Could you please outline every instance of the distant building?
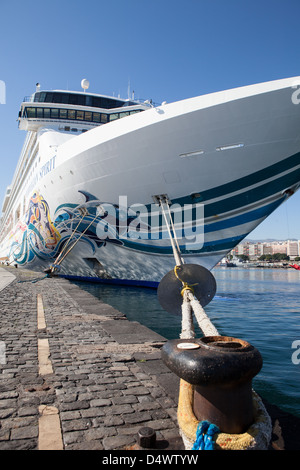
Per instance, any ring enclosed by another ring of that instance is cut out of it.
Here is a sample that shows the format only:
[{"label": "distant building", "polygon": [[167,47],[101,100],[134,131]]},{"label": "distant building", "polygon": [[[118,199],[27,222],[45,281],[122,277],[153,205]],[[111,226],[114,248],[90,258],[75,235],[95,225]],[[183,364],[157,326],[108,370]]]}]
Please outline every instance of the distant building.
[{"label": "distant building", "polygon": [[299,241],[288,241],[287,244],[287,255],[290,256],[290,259],[294,259],[295,257],[299,255]]},{"label": "distant building", "polygon": [[270,246],[272,246],[272,254],[279,253],[283,254],[287,254],[287,246],[286,242],[277,242],[279,243],[274,243]]},{"label": "distant building", "polygon": [[263,242],[247,242],[245,241],[236,246],[230,253],[233,256],[237,258],[242,255],[248,255],[250,260],[257,260],[260,256],[269,254],[272,255],[276,253],[285,254],[289,256],[291,260],[300,255],[300,240],[283,240],[285,241]]}]

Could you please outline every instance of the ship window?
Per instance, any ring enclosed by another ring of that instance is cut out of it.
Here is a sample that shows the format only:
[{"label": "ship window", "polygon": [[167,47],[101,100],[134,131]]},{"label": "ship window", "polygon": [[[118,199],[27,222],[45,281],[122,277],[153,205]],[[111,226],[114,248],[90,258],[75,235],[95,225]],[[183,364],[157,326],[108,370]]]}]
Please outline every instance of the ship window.
[{"label": "ship window", "polygon": [[27,118],[50,119],[77,120],[89,122],[100,123],[106,123],[110,120],[112,121],[128,115],[129,115],[129,112],[119,113],[114,113],[109,115],[102,113],[94,113],[89,111],[77,110],[71,110],[55,108],[26,107],[23,112],[22,117]]},{"label": "ship window", "polygon": [[46,98],[45,101],[47,102],[51,102],[49,103],[53,102],[53,94],[54,93],[50,92],[46,94]]},{"label": "ship window", "polygon": [[68,119],[73,120],[75,120],[75,116],[76,114],[75,110],[68,110]]},{"label": "ship window", "polygon": [[77,103],[76,104],[84,106],[85,104],[85,100],[86,96],[84,95],[76,95],[77,99]]},{"label": "ship window", "polygon": [[92,112],[90,112],[86,111],[84,116],[84,120],[87,121],[92,121]]},{"label": "ship window", "polygon": [[88,95],[86,95],[86,106],[90,106],[91,108],[92,104],[92,97]]},{"label": "ship window", "polygon": [[53,93],[53,98],[52,102],[56,103],[60,103],[64,102],[62,100],[62,94],[60,93]]},{"label": "ship window", "polygon": [[62,92],[37,92],[34,96],[34,102],[60,103],[84,106],[88,106],[100,108],[111,109],[123,106],[127,106],[131,104],[131,102],[124,103],[124,100],[122,100],[111,98],[99,96],[93,96],[85,94],[70,93]]},{"label": "ship window", "polygon": [[74,94],[70,94],[69,97],[69,104],[75,104],[73,105],[77,104],[76,100],[76,96],[78,96]]},{"label": "ship window", "polygon": [[36,117],[39,118],[43,118],[43,108],[36,108]]},{"label": "ship window", "polygon": [[109,120],[112,121],[118,119],[119,119],[119,113],[114,113],[109,115]]},{"label": "ship window", "polygon": [[93,122],[100,122],[100,113],[93,113]]},{"label": "ship window", "polygon": [[79,120],[84,120],[84,111],[77,111],[76,114],[76,119]]},{"label": "ship window", "polygon": [[51,118],[54,119],[58,119],[58,115],[59,109],[53,108],[51,108]]},{"label": "ship window", "polygon": [[44,108],[44,117],[45,119],[49,119],[50,117],[50,108]]},{"label": "ship window", "polygon": [[60,118],[63,119],[67,119],[67,110],[65,109],[60,109]]},{"label": "ship window", "polygon": [[120,118],[122,118],[128,116],[129,116],[129,112],[123,112],[121,113],[120,114]]},{"label": "ship window", "polygon": [[69,102],[69,95],[68,93],[64,93],[62,94],[61,95],[61,103],[68,104]]},{"label": "ship window", "polygon": [[36,116],[36,108],[34,108],[28,107],[27,109],[26,107],[27,113],[27,117],[30,118],[35,118]]},{"label": "ship window", "polygon": [[39,96],[37,101],[41,102],[45,102],[46,98],[46,94],[45,92],[41,92],[40,94],[39,92]]}]

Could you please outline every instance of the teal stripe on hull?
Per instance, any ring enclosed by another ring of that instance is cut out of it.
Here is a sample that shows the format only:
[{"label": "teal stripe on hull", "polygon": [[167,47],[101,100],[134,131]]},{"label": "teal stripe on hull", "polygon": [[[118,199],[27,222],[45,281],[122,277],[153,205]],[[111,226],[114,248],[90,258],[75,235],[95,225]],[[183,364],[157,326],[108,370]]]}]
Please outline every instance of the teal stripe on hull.
[{"label": "teal stripe on hull", "polygon": [[289,174],[281,177],[276,180],[265,183],[256,188],[248,190],[241,194],[227,198],[223,201],[205,205],[204,209],[206,218],[217,214],[223,214],[229,211],[237,209],[247,205],[252,204],[271,196],[299,182],[300,180],[300,168]]},{"label": "teal stripe on hull", "polygon": [[[247,190],[248,187],[263,182],[268,179],[281,174],[286,171],[290,170],[300,165],[300,152],[280,162],[241,178],[208,190],[202,191],[200,187],[199,190],[200,198],[197,199],[189,195],[172,201],[181,204],[190,204],[194,202],[204,202],[213,199],[225,196],[236,191]],[[290,175],[282,176],[282,183],[284,186],[284,181],[288,182],[287,186],[279,188],[279,190],[285,188],[290,184],[294,184],[299,181],[300,170],[295,170]],[[274,182],[268,183],[268,185],[273,188],[268,190],[268,195],[276,193],[276,188],[274,191]],[[259,199],[266,197],[265,192],[261,190],[261,197],[256,198]],[[241,198],[241,194],[235,197],[237,198]]]},{"label": "teal stripe on hull", "polygon": [[[260,208],[230,219],[205,226],[205,233],[214,232],[218,232],[230,228],[236,228],[244,224],[257,221],[267,216],[281,204],[282,198],[277,201]],[[180,246],[181,252],[187,254],[210,253],[216,250],[219,251],[233,249],[249,232],[246,233],[238,236],[225,239],[219,239],[207,242],[205,242],[201,248],[196,250],[187,250],[184,246]],[[163,254],[167,255],[172,254],[172,247],[162,247],[158,245],[149,244],[149,245],[136,242],[132,242],[129,240],[125,240],[124,245],[129,248],[139,251],[152,253]]]}]

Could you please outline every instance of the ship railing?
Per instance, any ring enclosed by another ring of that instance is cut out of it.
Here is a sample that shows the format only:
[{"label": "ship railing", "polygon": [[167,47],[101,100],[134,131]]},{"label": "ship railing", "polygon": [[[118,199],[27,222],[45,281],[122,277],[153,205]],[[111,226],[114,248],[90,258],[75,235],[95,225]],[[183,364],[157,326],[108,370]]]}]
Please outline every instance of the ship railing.
[{"label": "ship railing", "polygon": [[[160,103],[155,102],[151,99],[135,99],[135,98],[132,100],[128,100],[130,104],[131,105],[135,103],[136,103],[148,106],[149,107],[156,107],[160,106]],[[124,107],[126,106],[126,102],[123,106]]]},{"label": "ship railing", "polygon": [[28,95],[30,96],[25,96],[23,100],[23,102],[33,102],[34,100],[34,95]]}]

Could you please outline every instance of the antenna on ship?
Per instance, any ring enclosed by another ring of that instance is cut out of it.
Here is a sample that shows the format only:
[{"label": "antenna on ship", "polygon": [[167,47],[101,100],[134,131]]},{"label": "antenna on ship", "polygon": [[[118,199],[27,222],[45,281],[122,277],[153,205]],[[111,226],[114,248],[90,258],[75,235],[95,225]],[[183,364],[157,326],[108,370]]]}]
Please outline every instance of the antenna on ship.
[{"label": "antenna on ship", "polygon": [[88,89],[90,84],[89,85],[89,81],[87,79],[83,79],[81,82],[81,86],[84,90],[84,92]]},{"label": "antenna on ship", "polygon": [[127,97],[129,101],[130,98],[130,79],[128,79],[128,87],[127,94],[128,96]]}]

